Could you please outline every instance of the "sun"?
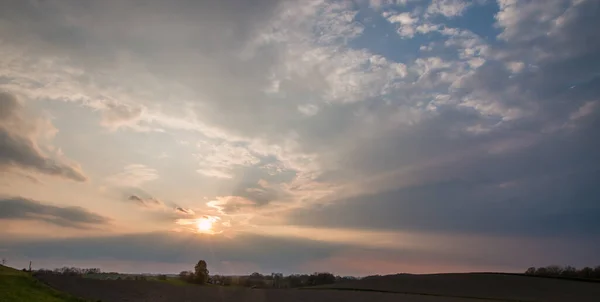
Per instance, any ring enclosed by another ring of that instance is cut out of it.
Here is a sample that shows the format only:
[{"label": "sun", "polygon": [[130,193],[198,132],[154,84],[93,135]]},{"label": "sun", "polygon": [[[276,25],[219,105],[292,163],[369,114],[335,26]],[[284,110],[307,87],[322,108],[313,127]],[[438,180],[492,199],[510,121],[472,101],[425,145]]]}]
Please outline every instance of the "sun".
[{"label": "sun", "polygon": [[197,220],[196,226],[199,231],[203,232],[207,232],[211,230],[213,226],[213,221],[207,218],[201,218]]}]

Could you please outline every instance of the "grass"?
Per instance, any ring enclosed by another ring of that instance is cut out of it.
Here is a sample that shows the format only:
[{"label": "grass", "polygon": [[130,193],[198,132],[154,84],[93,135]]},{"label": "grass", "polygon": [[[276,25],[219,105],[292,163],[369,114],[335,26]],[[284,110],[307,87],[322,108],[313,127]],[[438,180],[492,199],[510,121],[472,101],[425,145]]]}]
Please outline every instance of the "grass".
[{"label": "grass", "polygon": [[86,300],[80,299],[55,290],[47,286],[33,277],[28,273],[17,270],[1,265],[0,266],[0,301],[5,302],[75,302],[85,302]]},{"label": "grass", "polygon": [[189,283],[188,283],[176,277],[167,277],[167,278],[168,279],[164,280],[155,279],[158,280],[158,281],[170,284],[180,286],[186,286],[191,284]]}]

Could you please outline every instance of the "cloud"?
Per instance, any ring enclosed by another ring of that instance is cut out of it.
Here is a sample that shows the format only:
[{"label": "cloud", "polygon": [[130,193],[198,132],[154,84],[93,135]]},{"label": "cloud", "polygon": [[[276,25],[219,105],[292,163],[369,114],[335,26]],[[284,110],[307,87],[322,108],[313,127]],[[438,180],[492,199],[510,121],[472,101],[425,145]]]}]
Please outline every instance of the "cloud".
[{"label": "cloud", "polygon": [[514,73],[518,73],[522,71],[525,67],[525,64],[522,62],[509,62],[508,64],[507,62],[507,67],[510,71]]},{"label": "cloud", "polygon": [[117,102],[103,102],[98,104],[102,111],[102,117],[101,124],[109,128],[113,129],[117,129],[123,126],[135,126],[137,122],[141,117],[143,113],[143,107],[116,103]]},{"label": "cloud", "polygon": [[159,178],[159,176],[156,170],[152,168],[146,166],[142,164],[130,164],[125,166],[123,171],[113,175],[107,178],[107,181],[117,186],[126,187],[137,187],[143,184],[143,183],[155,180]]},{"label": "cloud", "polygon": [[[561,241],[526,238],[517,239],[509,238],[431,236],[426,234],[418,234],[411,236],[398,235],[382,237],[382,241],[400,241],[421,242],[426,248],[405,247],[401,249],[379,248],[364,248],[352,243],[328,242],[296,237],[283,237],[248,234],[241,234],[233,238],[174,232],[161,232],[95,237],[56,239],[16,240],[12,238],[3,238],[3,245],[13,253],[25,256],[29,259],[43,259],[52,266],[61,266],[65,258],[71,261],[82,260],[88,263],[96,263],[102,259],[118,259],[129,262],[143,261],[163,263],[184,264],[179,270],[183,270],[197,262],[200,254],[208,262],[211,272],[226,274],[246,274],[256,271],[264,273],[274,272],[293,273],[310,273],[315,271],[317,263],[320,269],[339,274],[387,273],[392,267],[398,271],[418,273],[433,272],[466,271],[475,268],[485,271],[492,269],[518,272],[531,265],[545,265],[545,261],[558,260],[578,266],[585,265],[587,261],[593,261],[599,246],[592,240],[586,242],[577,237]],[[353,261],[374,265],[368,271],[363,265],[355,264],[344,267],[340,262]],[[231,264],[243,262],[249,264],[240,270],[232,270]],[[320,234],[327,234],[329,229],[312,229]],[[523,253],[523,247],[527,247],[527,252]],[[165,274],[174,271],[160,271]]]},{"label": "cloud", "polygon": [[317,114],[319,110],[319,107],[313,104],[304,104],[306,105],[302,105],[298,106],[298,111],[299,111],[303,114],[307,115],[308,116],[312,116]]},{"label": "cloud", "polygon": [[220,213],[225,215],[238,213],[246,209],[254,207],[256,203],[252,201],[239,196],[220,196],[206,203],[208,206],[215,209]]},{"label": "cloud", "polygon": [[[135,126],[162,130],[166,133],[143,133],[163,151],[165,136],[192,143],[182,152],[194,152],[193,164],[177,155],[160,164],[133,165],[109,179],[121,186],[142,186],[151,181],[162,182],[156,190],[169,190],[183,200],[197,200],[195,194],[207,192],[210,211],[246,222],[266,221],[268,214],[282,224],[287,218],[301,224],[474,234],[549,236],[593,235],[596,227],[590,215],[597,213],[589,180],[596,177],[598,145],[593,142],[598,128],[599,47],[597,1],[499,1],[496,18],[480,19],[472,1],[369,1],[374,9],[351,1],[222,1],[218,6],[208,2],[172,1],[168,4],[154,0],[142,7],[115,0],[95,2],[89,6],[76,2],[19,2],[0,12],[0,30],[3,42],[0,64],[6,67],[0,84],[33,99],[76,102],[101,111],[100,124],[122,128],[111,137],[136,142]],[[125,163],[139,154],[123,149]],[[167,165],[182,169],[169,175]],[[485,12],[497,9],[488,1]],[[191,178],[178,177],[189,169]],[[184,212],[172,208],[169,216]],[[382,217],[376,221],[367,221],[369,216]]]},{"label": "cloud", "polygon": [[243,145],[229,143],[225,142],[220,144],[211,144],[207,142],[202,142],[197,145],[199,149],[197,156],[200,166],[197,172],[206,176],[221,178],[232,178],[233,169],[240,166],[251,166],[259,163],[260,159]]},{"label": "cloud", "polygon": [[426,14],[431,15],[435,15],[439,14],[449,18],[456,17],[462,15],[465,10],[472,4],[468,2],[461,0],[433,0],[429,6],[427,7]]},{"label": "cloud", "polygon": [[418,22],[418,17],[416,17],[407,12],[400,13],[396,14],[387,12],[384,12],[383,15],[390,23],[399,23],[398,31],[397,31],[400,36],[405,37],[412,38],[414,35],[416,30],[414,24]]},{"label": "cloud", "polygon": [[496,15],[496,25],[503,31],[498,35],[498,39],[507,43],[506,47],[499,55],[521,59],[526,58],[534,62],[561,60],[577,57],[582,58],[588,56],[591,62],[591,57],[595,56],[600,48],[600,42],[593,39],[599,34],[591,29],[593,25],[598,23],[592,12],[596,12],[600,9],[598,2],[588,0],[578,1],[554,0],[542,3],[526,1],[509,1],[499,0],[500,11]]},{"label": "cloud", "polygon": [[156,199],[151,197],[149,198],[143,198],[139,196],[135,195],[132,195],[127,198],[127,200],[135,203],[141,206],[148,207],[159,206],[163,206],[162,202]]},{"label": "cloud", "polygon": [[78,166],[65,163],[57,159],[48,157],[40,148],[37,141],[53,136],[52,130],[52,126],[49,121],[42,119],[37,119],[27,114],[15,95],[5,92],[0,92],[0,169],[7,170],[15,167],[44,174],[50,175],[81,182],[86,181],[86,177]]},{"label": "cloud", "polygon": [[[119,259],[129,261],[158,261],[170,263],[194,263],[198,261],[198,255],[203,255],[213,271],[232,274],[237,272],[228,272],[222,262],[247,262],[257,264],[263,272],[279,271],[286,267],[293,267],[309,259],[316,257],[325,257],[337,245],[294,239],[276,238],[252,235],[242,235],[234,238],[186,233],[168,232],[159,232],[89,238],[73,238],[61,240],[37,240],[17,241],[3,238],[3,246],[9,247],[13,252],[33,258],[51,258],[85,259],[89,261],[102,258]],[[252,273],[243,271],[238,273]]]},{"label": "cloud", "polygon": [[180,207],[176,207],[175,209],[176,211],[181,213],[183,214],[190,215],[194,215],[195,213],[192,209],[188,209]]},{"label": "cloud", "polygon": [[570,121],[571,120],[577,120],[585,117],[590,115],[594,113],[594,111],[598,104],[598,101],[591,101],[585,103],[569,116]]},{"label": "cloud", "polygon": [[80,207],[63,207],[45,204],[37,201],[20,197],[5,197],[0,199],[0,220],[35,220],[63,227],[74,228],[89,228],[101,226],[108,224],[110,219],[104,217]]}]

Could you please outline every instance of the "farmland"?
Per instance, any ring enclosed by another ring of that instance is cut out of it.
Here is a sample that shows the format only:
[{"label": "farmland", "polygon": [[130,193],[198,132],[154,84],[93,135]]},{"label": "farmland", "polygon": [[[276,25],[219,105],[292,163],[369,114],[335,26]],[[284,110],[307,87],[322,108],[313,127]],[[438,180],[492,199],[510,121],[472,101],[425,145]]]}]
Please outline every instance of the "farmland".
[{"label": "farmland", "polygon": [[359,302],[366,301],[435,302],[504,301],[509,302],[524,301],[529,302],[596,301],[600,294],[600,282],[583,281],[510,274],[483,273],[418,275],[404,274],[371,277],[353,281],[346,281],[326,285],[288,289],[265,288],[259,289],[237,286],[199,285],[189,284],[172,277],[162,280],[150,277],[144,279],[131,277],[125,278],[102,278],[92,275],[86,277],[55,274],[30,274],[0,265],[0,301],[5,302],[21,301],[66,302],[100,301],[107,302],[158,302],[215,301],[231,302],[308,301],[342,301]]},{"label": "farmland", "polygon": [[52,275],[40,276],[44,282],[59,290],[94,301],[114,302],[129,301],[133,302],[142,301],[158,302],[177,301],[258,301],[262,302],[277,301],[349,301],[354,302],[373,301],[439,302],[444,301],[457,302],[480,301],[542,301],[547,302],[572,301],[587,302],[596,301],[600,293],[600,283],[500,274],[438,274],[436,275],[392,275],[330,285],[297,289],[253,289],[240,287],[179,285],[153,280],[103,280]]}]

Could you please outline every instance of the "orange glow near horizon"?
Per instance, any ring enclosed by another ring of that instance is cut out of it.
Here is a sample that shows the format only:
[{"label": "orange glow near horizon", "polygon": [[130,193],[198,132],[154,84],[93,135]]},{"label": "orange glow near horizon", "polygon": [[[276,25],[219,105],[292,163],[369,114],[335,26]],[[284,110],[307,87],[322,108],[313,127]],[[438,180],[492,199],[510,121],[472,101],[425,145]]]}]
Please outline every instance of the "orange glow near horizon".
[{"label": "orange glow near horizon", "polygon": [[184,227],[183,231],[185,230],[197,233],[209,234],[212,235],[222,233],[222,230],[217,232],[216,228],[218,228],[217,222],[220,220],[220,217],[214,216],[203,216],[198,218],[184,219],[178,219],[175,223]]}]

